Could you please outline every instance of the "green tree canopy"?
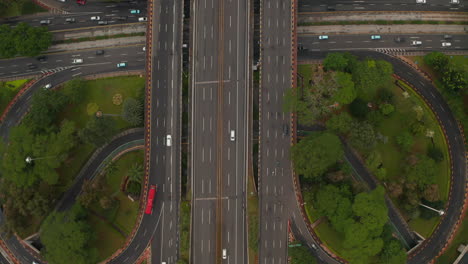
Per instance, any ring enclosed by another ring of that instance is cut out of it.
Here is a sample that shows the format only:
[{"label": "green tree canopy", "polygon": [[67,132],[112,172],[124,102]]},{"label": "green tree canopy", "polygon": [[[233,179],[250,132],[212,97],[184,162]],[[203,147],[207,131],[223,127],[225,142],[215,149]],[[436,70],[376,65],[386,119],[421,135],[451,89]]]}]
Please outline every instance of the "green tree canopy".
[{"label": "green tree canopy", "polygon": [[45,247],[45,257],[50,264],[58,264],[69,263],[72,259],[74,264],[91,264],[97,262],[97,250],[89,247],[91,240],[94,239],[95,235],[89,225],[83,217],[83,211],[79,212],[76,206],[72,211],[65,213],[54,212],[45,220],[42,226],[41,240]]},{"label": "green tree canopy", "polygon": [[386,206],[384,197],[385,191],[383,187],[379,185],[377,188],[370,192],[363,192],[356,195],[352,208],[354,213],[359,219],[358,221],[366,227],[369,231],[371,236],[374,237],[380,236],[382,232],[384,226],[388,219],[388,211]]},{"label": "green tree canopy", "polygon": [[352,68],[353,68],[357,60],[355,56],[354,56],[349,53],[345,53],[336,52],[332,53],[328,53],[326,58],[323,60],[324,69],[328,71],[333,70],[331,71],[351,72]]},{"label": "green tree canopy", "polygon": [[336,100],[338,103],[343,104],[349,104],[356,98],[357,94],[357,93],[354,87],[354,83],[352,79],[352,75],[348,73],[347,73],[340,72],[336,73],[336,81],[339,87],[339,88],[336,93],[333,97],[333,100]]},{"label": "green tree canopy", "polygon": [[316,195],[316,201],[315,205],[317,209],[320,213],[328,218],[335,229],[340,232],[344,233],[347,227],[354,222],[352,218],[353,214],[351,205],[351,193],[349,189],[346,185],[340,187],[340,188],[333,185],[327,185],[323,188],[320,188]]},{"label": "green tree canopy", "polygon": [[308,136],[301,140],[299,143],[292,147],[292,159],[297,173],[309,179],[313,179],[318,177],[325,173],[327,169],[343,157],[343,150],[339,138],[332,134],[324,132],[326,133],[316,133],[313,135]]},{"label": "green tree canopy", "polygon": [[350,115],[346,112],[341,112],[340,114],[334,115],[326,122],[326,128],[336,133],[343,134],[344,134],[348,133],[351,129],[353,122],[353,121]]},{"label": "green tree canopy", "polygon": [[52,35],[46,27],[32,27],[26,23],[20,22],[13,29],[10,25],[4,24],[0,27],[0,57],[6,58],[10,58],[17,55],[28,56],[35,56],[48,49],[52,42]]},{"label": "green tree canopy", "polygon": [[68,99],[70,103],[77,103],[83,100],[85,93],[85,89],[87,88],[88,84],[84,79],[79,78],[75,78],[65,83],[64,87],[63,87],[62,91],[66,96]]},{"label": "green tree canopy", "polygon": [[400,146],[403,151],[407,151],[406,152],[410,150],[414,142],[413,137],[408,131],[404,131],[404,132],[397,136],[396,139],[397,144]]},{"label": "green tree canopy", "polygon": [[386,243],[385,242],[382,252],[380,256],[380,263],[385,264],[405,264],[406,262],[407,257],[406,252],[399,241],[395,239],[393,239]]},{"label": "green tree canopy", "polygon": [[122,118],[126,121],[134,126],[139,126],[143,124],[143,117],[144,113],[143,111],[144,109],[142,104],[137,100],[133,98],[128,98],[124,101],[122,109]]},{"label": "green tree canopy", "polygon": [[297,247],[288,247],[288,255],[291,259],[291,264],[315,264],[316,260],[309,250],[305,247],[304,246],[301,246]]},{"label": "green tree canopy", "polygon": [[370,150],[374,148],[376,144],[376,136],[373,128],[372,125],[366,122],[357,122],[353,124],[350,135],[350,142],[352,146],[362,151],[366,151]]},{"label": "green tree canopy", "polygon": [[382,114],[387,116],[394,112],[395,111],[395,107],[392,104],[388,103],[382,103],[384,104],[380,105],[380,110]]},{"label": "green tree canopy", "polygon": [[433,68],[434,68],[435,71],[440,72],[449,64],[449,57],[441,52],[430,52],[424,56],[424,63]]},{"label": "green tree canopy", "polygon": [[106,116],[100,117],[93,116],[87,123],[85,127],[79,133],[80,138],[86,143],[92,144],[97,147],[102,145],[110,140],[111,138],[117,131],[115,120],[111,117]]},{"label": "green tree canopy", "polygon": [[352,73],[353,74],[353,78],[358,95],[358,96],[366,101],[371,101],[376,95],[379,88],[384,88],[390,86],[392,83],[392,79],[393,69],[391,64],[385,61],[381,60],[376,61],[371,59],[366,59],[366,60],[358,62]]},{"label": "green tree canopy", "polygon": [[420,156],[418,161],[416,165],[412,166],[408,166],[406,175],[409,182],[416,183],[420,190],[424,190],[426,186],[435,183],[436,171],[437,173],[435,161],[431,159],[426,156]]},{"label": "green tree canopy", "polygon": [[355,222],[348,227],[345,234],[345,239],[343,243],[345,248],[344,253],[347,260],[352,264],[365,264],[369,263],[369,258],[378,254],[381,250],[383,246],[383,240],[379,237],[375,237],[371,235],[369,231],[364,224],[358,223],[360,222]]}]

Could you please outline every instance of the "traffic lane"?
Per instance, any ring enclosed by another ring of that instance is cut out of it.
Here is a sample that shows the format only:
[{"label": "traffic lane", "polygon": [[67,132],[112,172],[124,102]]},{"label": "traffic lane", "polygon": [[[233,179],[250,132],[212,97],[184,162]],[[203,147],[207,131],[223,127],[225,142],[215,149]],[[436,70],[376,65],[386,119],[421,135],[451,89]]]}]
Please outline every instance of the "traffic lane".
[{"label": "traffic lane", "polygon": [[57,4],[61,9],[71,13],[84,12],[95,12],[105,10],[116,10],[114,9],[123,10],[133,8],[146,9],[147,1],[127,1],[113,2],[111,3],[107,1],[86,1],[86,4],[84,5],[77,4],[77,0],[68,0],[65,2],[57,2]]},{"label": "traffic lane", "polygon": [[83,76],[91,74],[97,74],[115,71],[140,70],[144,69],[144,61],[139,61],[138,57],[130,57],[128,61],[128,66],[125,68],[117,69],[115,65],[120,58],[115,57],[114,62],[101,63],[97,64],[83,65],[80,67],[62,70],[64,71],[54,73],[40,80],[33,86],[27,90],[25,92],[19,99],[19,101],[12,106],[10,113],[6,116],[4,121],[0,125],[0,136],[7,140],[9,133],[9,127],[17,124],[22,116],[27,112],[28,108],[23,106],[29,105],[33,94],[38,89],[42,89],[46,84],[51,83],[53,86],[58,85],[75,77],[79,76]]},{"label": "traffic lane", "polygon": [[14,27],[19,23],[23,22],[35,27],[47,27],[50,32],[57,31],[72,30],[78,28],[100,27],[100,26],[120,24],[140,22],[145,22],[143,21],[139,21],[147,17],[146,10],[140,10],[140,13],[136,14],[132,14],[127,10],[123,11],[115,10],[108,12],[101,12],[74,13],[70,14],[46,14],[29,18],[18,17],[16,18],[4,20],[1,24],[7,24]]},{"label": "traffic lane", "polygon": [[[118,62],[128,62],[127,68],[128,67],[135,63],[142,65],[145,59],[144,53],[142,50],[143,45],[134,45],[130,46],[103,49],[99,48],[93,49],[45,54],[45,61],[40,61],[36,58],[24,57],[0,60],[0,78],[18,77],[32,75],[38,75],[48,72],[56,72],[74,67],[93,67],[96,65],[113,64],[105,67],[111,68],[116,66]],[[81,64],[73,64],[73,59],[81,59],[83,60]],[[101,55],[96,55],[96,52],[101,50],[105,52]],[[28,65],[33,65],[35,68],[30,69]]]},{"label": "traffic lane", "polygon": [[192,229],[193,237],[196,237],[196,243],[192,243],[193,263],[197,264],[202,263],[208,263],[206,264],[216,263],[216,234],[215,230],[216,226],[216,200],[214,196],[212,199],[206,199],[200,198],[194,200],[194,208],[198,208],[193,211],[193,220],[194,228]]},{"label": "traffic lane", "polygon": [[397,11],[399,10],[404,11],[408,10],[417,11],[464,11],[468,10],[466,4],[461,0],[459,4],[451,4],[449,0],[427,0],[425,5],[416,3],[416,0],[393,0],[381,1],[377,0],[365,1],[348,0],[334,1],[333,0],[329,1],[301,0],[299,3],[299,12],[321,12],[344,11]]},{"label": "traffic lane", "polygon": [[[302,47],[311,51],[334,50],[351,50],[377,48],[390,48],[410,50],[428,50],[432,49],[443,50],[455,50],[466,49],[468,46],[468,35],[449,35],[452,37],[445,39],[443,34],[380,34],[358,35],[327,35],[329,39],[323,40],[319,40],[319,35],[311,34],[300,34],[298,37],[298,49]],[[412,45],[412,41],[420,41],[421,45]],[[443,48],[442,43],[450,43],[451,46]],[[380,36],[380,39],[371,39],[372,35],[376,36]],[[403,39],[401,42],[397,42],[397,38]]]}]

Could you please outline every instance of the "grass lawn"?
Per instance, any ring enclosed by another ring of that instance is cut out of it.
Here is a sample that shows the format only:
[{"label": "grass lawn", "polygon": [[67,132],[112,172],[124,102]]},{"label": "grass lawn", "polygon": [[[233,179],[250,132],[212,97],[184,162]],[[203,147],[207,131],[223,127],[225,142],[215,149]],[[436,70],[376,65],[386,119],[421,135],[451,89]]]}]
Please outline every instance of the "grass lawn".
[{"label": "grass lawn", "polygon": [[468,221],[466,217],[468,217],[468,215],[465,215],[465,219],[462,223],[454,239],[450,245],[445,253],[438,259],[436,263],[438,264],[453,263],[454,260],[458,257],[459,253],[457,249],[460,244],[465,244],[465,246],[468,242]]},{"label": "grass lawn", "polygon": [[99,257],[100,260],[103,260],[112,255],[125,241],[125,237],[124,237],[96,216],[90,214],[88,217],[88,222],[92,227],[97,237],[91,242],[90,247],[98,249]]},{"label": "grass lawn", "polygon": [[[120,77],[108,78],[87,81],[89,85],[83,91],[85,94],[82,102],[75,105],[71,105],[66,108],[61,115],[59,120],[66,119],[74,121],[79,130],[84,127],[91,116],[87,112],[87,105],[95,103],[103,113],[119,114],[122,106],[117,106],[112,103],[112,98],[114,94],[118,93],[122,94],[124,100],[128,97],[137,97],[139,89],[145,86],[144,79],[136,76],[124,76]],[[72,184],[75,177],[94,151],[95,147],[88,144],[80,144],[71,152],[70,157],[61,168],[58,169],[61,176],[60,182],[64,187],[64,191]],[[121,131],[132,126],[120,118],[116,117],[117,125]]]},{"label": "grass lawn", "polygon": [[180,255],[181,259],[185,259],[188,264],[190,249],[190,222],[191,206],[190,201],[184,200],[183,199],[181,203],[180,220],[180,235],[181,239],[180,250]]},{"label": "grass lawn", "polygon": [[343,246],[344,236],[336,231],[327,220],[323,220],[319,225],[314,228],[315,232],[320,239],[323,244],[325,244],[327,248],[339,256],[343,256],[344,249]]},{"label": "grass lawn", "polygon": [[421,218],[417,218],[410,221],[408,223],[411,228],[426,238],[428,238],[434,230],[440,219],[439,217],[434,217],[428,220]]},{"label": "grass lawn", "polygon": [[[109,209],[105,210],[101,208],[98,202],[97,202],[91,206],[93,210],[102,215],[110,222],[116,226],[128,235],[133,229],[138,213],[139,205],[138,201],[132,202],[124,193],[120,191],[120,184],[121,182],[127,174],[129,167],[135,163],[143,164],[144,155],[142,150],[127,153],[120,157],[115,163],[117,168],[116,172],[109,175],[100,175],[100,177],[106,177],[106,184],[104,188],[103,196],[111,196],[117,201],[115,206]],[[120,233],[107,223],[96,217],[94,217],[90,223],[99,236],[98,241],[95,245],[100,253],[100,259],[103,260],[116,251],[123,243],[125,239]],[[119,242],[108,243],[103,243],[100,237],[102,236],[111,238],[117,236],[123,237],[117,241]]]},{"label": "grass lawn", "polygon": [[47,10],[37,5],[31,0],[22,0],[18,1],[4,1],[9,3],[4,5],[6,6],[0,5],[0,17],[7,17],[24,15],[37,13],[40,12],[47,12]]},{"label": "grass lawn", "polygon": [[3,112],[10,102],[18,92],[30,79],[21,79],[23,80],[18,80],[1,83],[0,84],[0,89],[2,89],[2,91],[0,91],[0,114],[3,113]]}]

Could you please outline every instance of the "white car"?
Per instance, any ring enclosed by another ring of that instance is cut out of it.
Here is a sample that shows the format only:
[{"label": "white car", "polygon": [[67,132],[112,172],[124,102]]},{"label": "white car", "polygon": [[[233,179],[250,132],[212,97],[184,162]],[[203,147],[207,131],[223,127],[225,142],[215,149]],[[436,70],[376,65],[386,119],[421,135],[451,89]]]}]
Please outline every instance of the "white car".
[{"label": "white car", "polygon": [[91,21],[97,21],[101,19],[100,16],[92,16],[91,19]]},{"label": "white car", "polygon": [[224,249],[222,251],[222,259],[227,259],[227,251],[228,250]]},{"label": "white car", "polygon": [[142,22],[146,22],[147,21],[147,17],[140,17],[139,16],[138,21]]},{"label": "white car", "polygon": [[411,42],[411,45],[415,46],[419,46],[422,45],[422,41],[414,40]]},{"label": "white car", "polygon": [[442,42],[442,47],[450,47],[451,45],[451,43],[449,42]]},{"label": "white car", "polygon": [[72,60],[72,64],[79,64],[83,63],[83,59],[77,58],[79,59],[74,59]]},{"label": "white car", "polygon": [[230,139],[231,141],[235,141],[235,130],[231,130],[230,133]]},{"label": "white car", "polygon": [[52,86],[50,82],[48,85],[47,83],[44,87],[45,90],[46,88],[46,90],[51,88]]},{"label": "white car", "polygon": [[425,4],[426,2],[426,0],[416,0],[416,3],[421,4]]},{"label": "white car", "polygon": [[167,135],[166,138],[166,146],[170,147],[172,144],[172,140],[171,135]]},{"label": "white car", "polygon": [[453,4],[458,4],[461,2],[458,0],[450,0],[450,3]]}]

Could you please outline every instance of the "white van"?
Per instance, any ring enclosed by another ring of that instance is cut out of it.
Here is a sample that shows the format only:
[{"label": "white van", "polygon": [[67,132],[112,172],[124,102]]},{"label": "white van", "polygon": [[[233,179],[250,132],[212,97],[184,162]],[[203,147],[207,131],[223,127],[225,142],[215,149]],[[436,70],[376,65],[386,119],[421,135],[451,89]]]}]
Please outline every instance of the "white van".
[{"label": "white van", "polygon": [[227,259],[227,251],[228,250],[224,249],[222,251],[222,259]]},{"label": "white van", "polygon": [[235,130],[231,130],[230,133],[230,139],[231,141],[235,141]]},{"label": "white van", "polygon": [[166,138],[166,146],[170,147],[172,143],[172,140],[171,135],[167,135]]}]

